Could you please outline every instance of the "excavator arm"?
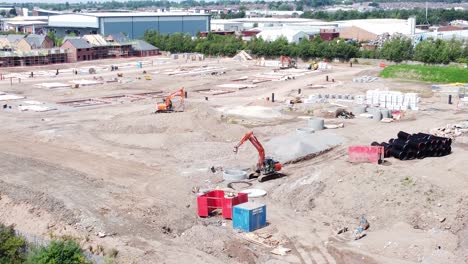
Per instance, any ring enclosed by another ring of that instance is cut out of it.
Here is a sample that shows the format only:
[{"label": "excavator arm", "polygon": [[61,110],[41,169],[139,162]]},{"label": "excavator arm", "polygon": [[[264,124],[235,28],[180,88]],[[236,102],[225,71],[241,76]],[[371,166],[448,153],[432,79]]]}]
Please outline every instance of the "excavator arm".
[{"label": "excavator arm", "polygon": [[158,104],[157,107],[157,111],[155,112],[165,112],[172,111],[172,103],[171,99],[175,96],[180,96],[181,104],[182,106],[184,103],[185,92],[183,86],[182,88],[174,92],[173,92],[167,96],[163,104]]},{"label": "excavator arm", "polygon": [[245,135],[240,141],[234,148],[234,152],[237,153],[238,149],[245,141],[249,140],[252,144],[257,150],[259,154],[259,157],[257,165],[257,169],[260,170],[262,169],[264,163],[265,157],[265,152],[263,147],[254,134],[253,136],[253,131],[250,131],[245,134]]},{"label": "excavator arm", "polygon": [[175,96],[180,96],[181,98],[181,102],[183,105],[184,99],[184,94],[185,96],[184,88],[181,88],[181,89],[172,93],[166,98],[165,103],[167,107],[169,106],[171,99]]}]

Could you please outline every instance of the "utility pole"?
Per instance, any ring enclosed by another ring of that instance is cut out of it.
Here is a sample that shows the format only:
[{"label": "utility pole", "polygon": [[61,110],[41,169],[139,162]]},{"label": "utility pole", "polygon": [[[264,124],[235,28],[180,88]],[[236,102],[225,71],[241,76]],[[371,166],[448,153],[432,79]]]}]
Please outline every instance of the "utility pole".
[{"label": "utility pole", "polygon": [[426,1],[425,16],[425,24],[428,25],[429,25],[428,18],[428,2]]}]

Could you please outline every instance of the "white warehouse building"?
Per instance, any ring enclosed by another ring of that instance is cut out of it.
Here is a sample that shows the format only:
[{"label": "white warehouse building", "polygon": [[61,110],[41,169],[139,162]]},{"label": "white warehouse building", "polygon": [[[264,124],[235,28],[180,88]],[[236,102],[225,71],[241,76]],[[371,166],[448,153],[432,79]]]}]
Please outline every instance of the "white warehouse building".
[{"label": "white warehouse building", "polygon": [[268,41],[274,41],[281,37],[283,37],[287,39],[289,43],[299,43],[303,38],[309,39],[309,35],[303,31],[284,28],[264,28],[261,32],[257,34],[257,37],[261,37],[263,40]]}]

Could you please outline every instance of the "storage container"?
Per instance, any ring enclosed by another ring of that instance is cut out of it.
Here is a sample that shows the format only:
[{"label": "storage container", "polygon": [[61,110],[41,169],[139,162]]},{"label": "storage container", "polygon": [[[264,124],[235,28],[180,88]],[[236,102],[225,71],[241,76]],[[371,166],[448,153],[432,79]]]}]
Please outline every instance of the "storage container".
[{"label": "storage container", "polygon": [[240,229],[246,232],[250,232],[261,228],[266,226],[266,205],[260,203],[250,202],[246,202],[233,207],[233,229]]}]

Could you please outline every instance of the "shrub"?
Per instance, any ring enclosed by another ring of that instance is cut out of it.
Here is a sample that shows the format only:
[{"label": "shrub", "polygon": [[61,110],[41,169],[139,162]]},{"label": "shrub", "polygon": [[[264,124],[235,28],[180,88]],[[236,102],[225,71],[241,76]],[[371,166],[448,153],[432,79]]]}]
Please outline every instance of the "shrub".
[{"label": "shrub", "polygon": [[52,241],[49,245],[45,247],[41,247],[35,250],[29,255],[27,263],[34,264],[86,264],[90,263],[86,258],[82,250],[78,244],[74,241],[70,240],[66,240],[62,241]]},{"label": "shrub", "polygon": [[16,235],[13,226],[6,226],[0,223],[0,263],[7,263],[11,264],[22,263],[26,260],[26,244],[25,239],[21,237]]}]

